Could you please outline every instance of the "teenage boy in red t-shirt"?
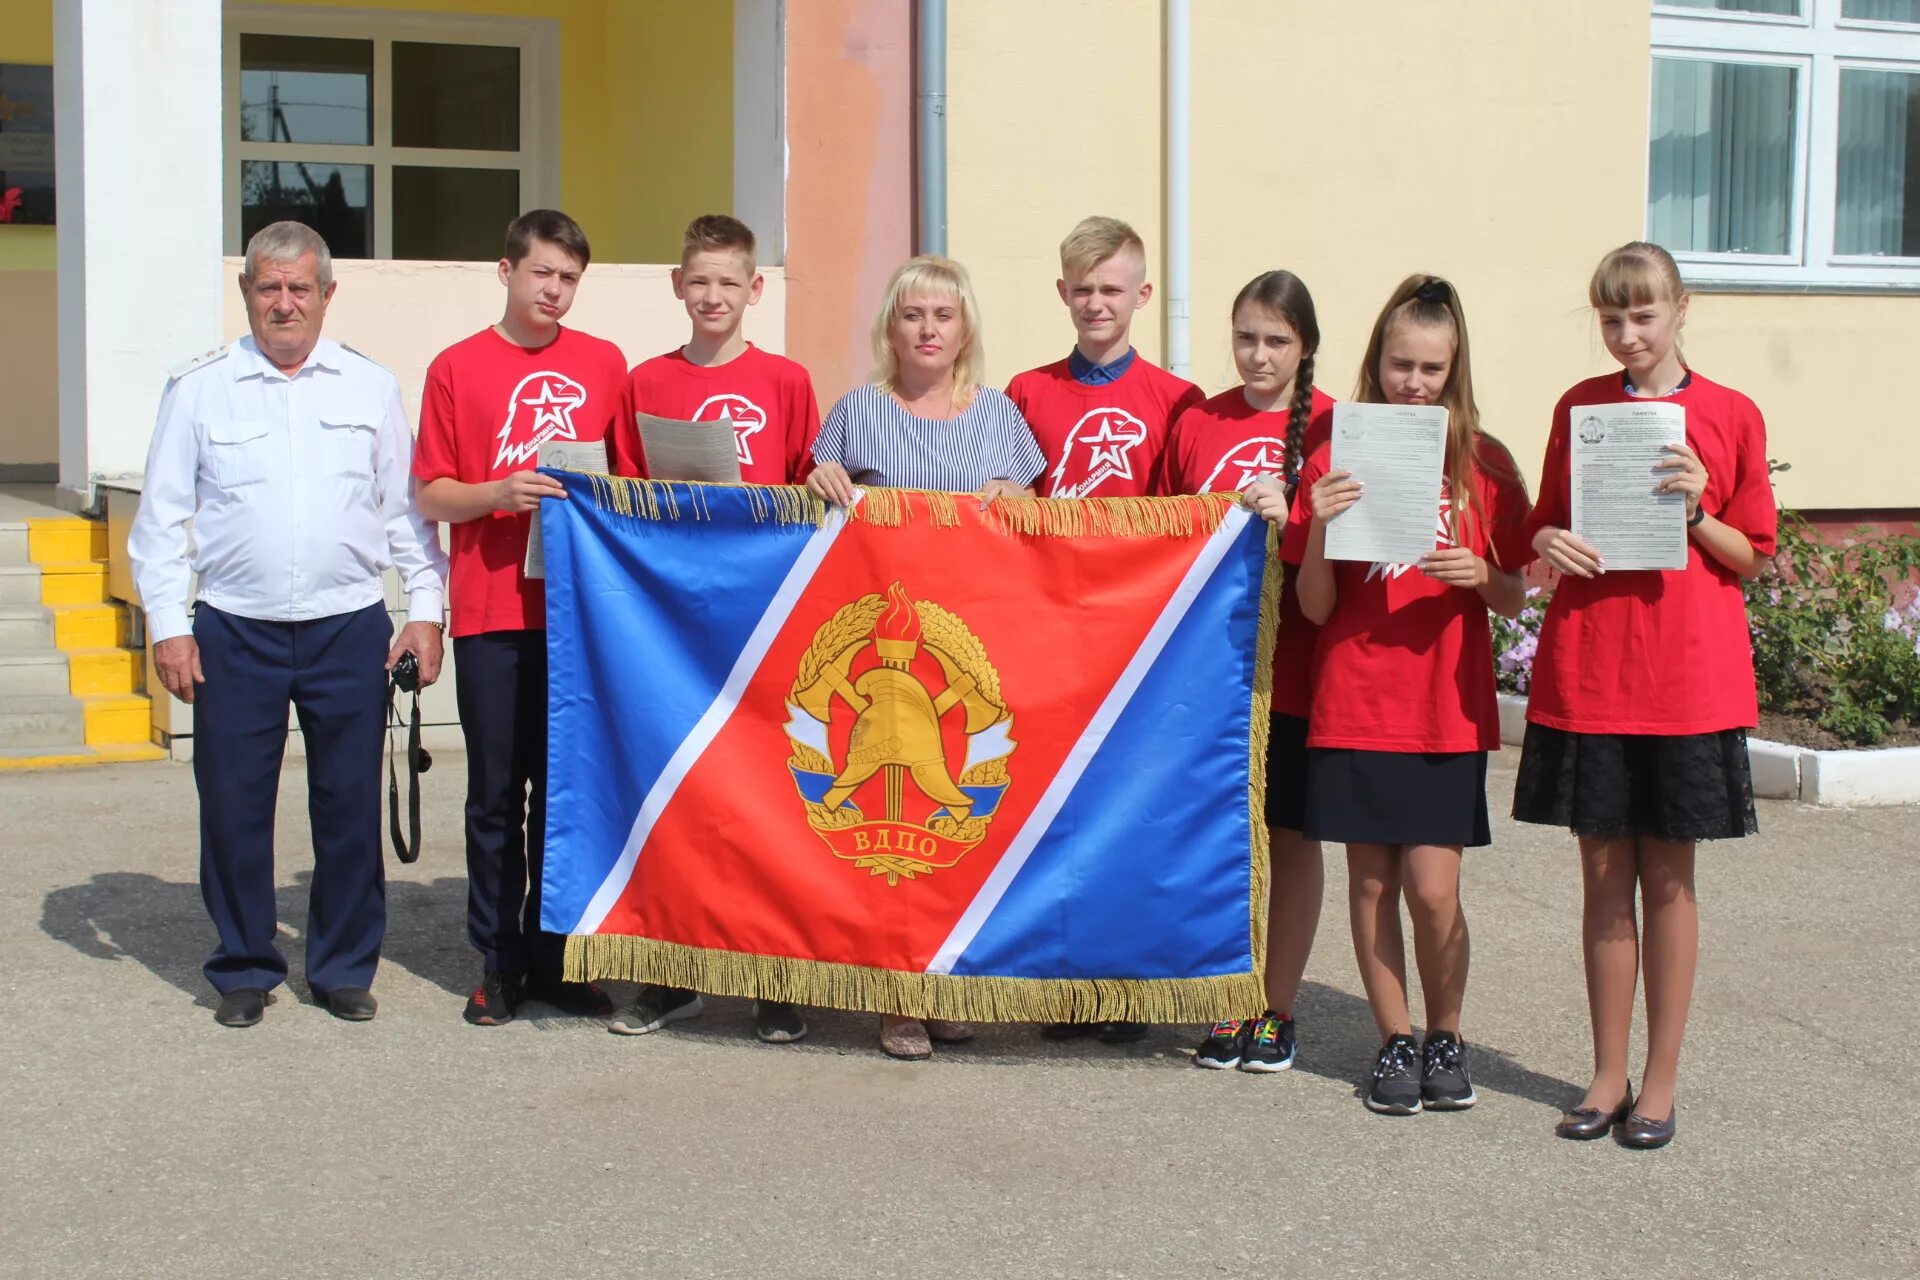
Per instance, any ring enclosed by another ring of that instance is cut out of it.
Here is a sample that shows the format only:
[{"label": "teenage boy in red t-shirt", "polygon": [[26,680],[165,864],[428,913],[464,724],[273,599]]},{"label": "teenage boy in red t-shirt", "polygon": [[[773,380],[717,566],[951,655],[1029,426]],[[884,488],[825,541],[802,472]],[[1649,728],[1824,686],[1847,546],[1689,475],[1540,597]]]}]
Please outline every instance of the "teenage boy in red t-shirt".
[{"label": "teenage boy in red t-shirt", "polygon": [[[428,369],[413,467],[418,507],[426,518],[451,524],[451,617],[457,702],[467,749],[466,845],[469,880],[469,938],[483,956],[483,975],[463,1014],[477,1026],[510,1022],[524,998],[536,998],[569,1012],[607,1014],[612,1004],[596,986],[561,982],[565,937],[539,929],[546,781],[547,652],[544,582],[525,578],[523,568],[531,522],[542,500],[567,496],[558,481],[537,474],[538,448],[549,440],[596,442],[630,419],[624,356],[614,344],[561,326],[591,256],[588,241],[575,220],[555,210],[535,210],[511,223],[498,273],[507,295],[501,321],[442,351]],[[636,474],[638,454],[610,457],[611,468]]]},{"label": "teenage boy in red t-shirt", "polygon": [[1046,455],[1046,469],[1037,485],[1043,497],[1141,496],[1158,492],[1155,482],[1172,423],[1184,409],[1205,399],[1197,386],[1142,359],[1130,344],[1132,319],[1151,299],[1143,241],[1127,223],[1106,217],[1087,217],[1074,228],[1060,245],[1061,277],[1055,284],[1076,331],[1076,345],[1065,359],[1017,375],[1006,388]]},{"label": "teenage boy in red t-shirt", "polygon": [[683,302],[692,325],[686,344],[642,363],[631,372],[630,393],[636,412],[696,423],[731,419],[742,480],[748,483],[778,485],[802,483],[811,467],[810,451],[821,420],[808,370],[798,363],[754,346],[742,334],[745,311],[760,300],[765,280],[757,270],[755,237],[747,225],[727,215],[707,215],[694,219],[684,232],[681,265],[671,273],[675,297]]},{"label": "teenage boy in red t-shirt", "polygon": [[[811,449],[821,421],[809,373],[800,364],[752,345],[741,334],[746,309],[760,300],[765,280],[757,270],[754,235],[744,223],[727,215],[704,215],[693,220],[684,231],[681,265],[671,273],[675,296],[683,302],[692,325],[686,344],[636,366],[629,381],[634,411],[687,422],[731,420],[742,481],[767,485],[801,484],[811,469]],[[702,1001],[695,991],[650,983],[639,986],[633,1001],[610,1022],[611,1031],[638,1036],[701,1013]],[[762,1000],[755,1002],[756,1036],[770,1044],[801,1040],[809,1029],[799,1009],[790,1003]],[[630,418],[622,432],[635,430]]]},{"label": "teenage boy in red t-shirt", "polygon": [[[1053,497],[1123,497],[1160,493],[1159,474],[1172,423],[1185,409],[1205,399],[1199,387],[1146,361],[1131,345],[1131,324],[1152,297],[1143,241],[1127,223],[1097,215],[1081,220],[1060,244],[1061,277],[1055,284],[1075,328],[1076,344],[1065,359],[1017,375],[1006,388],[1045,454],[1046,468],[1036,485],[1041,496]],[[1042,1033],[1056,1040],[1094,1034],[1107,1043],[1133,1042],[1148,1034],[1144,1023],[1113,1021],[1098,1023],[1054,1023]]]}]

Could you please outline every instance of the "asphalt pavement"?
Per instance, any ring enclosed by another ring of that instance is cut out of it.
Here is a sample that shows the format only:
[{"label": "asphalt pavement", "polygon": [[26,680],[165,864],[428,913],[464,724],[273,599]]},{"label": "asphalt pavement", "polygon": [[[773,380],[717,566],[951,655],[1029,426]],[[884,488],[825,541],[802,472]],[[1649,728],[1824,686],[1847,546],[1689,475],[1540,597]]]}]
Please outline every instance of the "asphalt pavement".
[{"label": "asphalt pavement", "polygon": [[[1331,850],[1325,911],[1299,1009],[1300,1065],[1276,1077],[1194,1070],[1195,1028],[1162,1028],[1135,1046],[1045,1042],[1028,1026],[999,1026],[920,1065],[880,1057],[872,1017],[816,1011],[805,1043],[777,1048],[753,1041],[746,1001],[712,1000],[703,1018],[639,1039],[539,1009],[503,1029],[470,1028],[459,1016],[478,964],[465,939],[459,756],[444,756],[427,778],[428,832],[421,862],[392,872],[378,1020],[347,1025],[307,1002],[300,970],[308,850],[301,762],[283,774],[280,812],[281,922],[295,974],[256,1029],[218,1028],[200,969],[212,937],[196,888],[196,803],[190,770],[167,763],[0,775],[0,1277],[1105,1277],[1316,1276],[1531,1277],[1912,1276],[1920,1273],[1920,1168],[1911,1134],[1920,988],[1920,809],[1819,810],[1763,801],[1759,838],[1702,848],[1703,959],[1682,1074],[1677,1142],[1652,1154],[1554,1139],[1553,1121],[1581,1095],[1590,1063],[1578,940],[1578,864],[1570,837],[1497,819],[1493,848],[1469,853],[1465,884],[1474,955],[1464,1022],[1482,1102],[1471,1112],[1396,1119],[1369,1115],[1356,1098],[1375,1040],[1351,957],[1340,851]],[[1496,811],[1511,793],[1510,751],[1489,778]]]}]

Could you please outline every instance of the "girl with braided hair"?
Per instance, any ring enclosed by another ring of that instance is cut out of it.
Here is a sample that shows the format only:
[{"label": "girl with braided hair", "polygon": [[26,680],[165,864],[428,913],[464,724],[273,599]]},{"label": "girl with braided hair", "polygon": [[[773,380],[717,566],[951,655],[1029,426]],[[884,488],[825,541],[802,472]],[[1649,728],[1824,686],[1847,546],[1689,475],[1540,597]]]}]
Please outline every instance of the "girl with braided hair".
[{"label": "girl with braided hair", "polygon": [[[1165,492],[1178,493],[1243,490],[1283,521],[1302,459],[1328,437],[1332,400],[1312,384],[1319,333],[1313,300],[1305,284],[1291,272],[1274,269],[1251,280],[1236,297],[1232,309],[1232,349],[1241,384],[1183,412],[1173,428],[1164,466]],[[1271,861],[1265,1011],[1256,1017],[1229,1018],[1215,1024],[1194,1057],[1198,1066],[1262,1073],[1285,1071],[1293,1064],[1296,1042],[1293,1008],[1320,916],[1324,877],[1320,843],[1302,835],[1310,667],[1317,629],[1302,615],[1290,570],[1283,584],[1274,662],[1266,796]]]}]

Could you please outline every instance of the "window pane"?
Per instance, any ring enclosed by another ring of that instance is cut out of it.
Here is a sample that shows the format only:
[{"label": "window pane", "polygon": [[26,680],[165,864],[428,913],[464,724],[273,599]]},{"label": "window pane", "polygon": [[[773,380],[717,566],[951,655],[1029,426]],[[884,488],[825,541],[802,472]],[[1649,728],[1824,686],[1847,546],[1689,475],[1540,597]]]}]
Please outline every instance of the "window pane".
[{"label": "window pane", "polygon": [[1649,178],[1649,235],[1673,251],[1783,255],[1790,251],[1796,102],[1796,69],[1789,67],[1656,57],[1653,62],[1653,99]]},{"label": "window pane", "polygon": [[1667,7],[1709,10],[1767,15],[1798,16],[1802,13],[1803,0],[1656,0],[1657,4]]},{"label": "window pane", "polygon": [[371,86],[373,46],[371,41],[251,34],[240,35],[241,88],[240,128],[242,141],[367,145],[371,144]]},{"label": "window pane", "polygon": [[1842,71],[1840,92],[1835,247],[1837,254],[1920,257],[1920,75],[1903,72],[1855,69]]},{"label": "window pane", "polygon": [[368,258],[373,257],[370,226],[372,167],[368,165],[341,165],[288,162],[242,161],[241,166],[242,246],[259,229],[277,220],[295,220],[314,228],[327,242],[332,256],[339,258]]},{"label": "window pane", "polygon": [[393,171],[394,258],[463,261],[497,260],[502,256],[506,226],[520,213],[518,170],[396,166]]},{"label": "window pane", "polygon": [[1920,0],[1842,0],[1841,16],[1846,19],[1914,24],[1920,24]]},{"label": "window pane", "polygon": [[520,52],[517,48],[396,42],[393,46],[393,145],[405,147],[516,151],[520,148]]}]

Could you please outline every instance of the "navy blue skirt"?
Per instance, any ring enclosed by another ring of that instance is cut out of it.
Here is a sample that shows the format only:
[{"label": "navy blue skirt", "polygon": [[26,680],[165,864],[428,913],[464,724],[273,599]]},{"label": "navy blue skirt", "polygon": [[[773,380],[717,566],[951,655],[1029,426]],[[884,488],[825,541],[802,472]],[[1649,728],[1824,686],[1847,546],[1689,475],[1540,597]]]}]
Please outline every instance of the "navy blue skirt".
[{"label": "navy blue skirt", "polygon": [[1307,787],[1303,831],[1309,838],[1344,843],[1481,847],[1491,844],[1486,794],[1487,753],[1479,751],[1454,753],[1408,753],[1310,747],[1307,752]]}]

